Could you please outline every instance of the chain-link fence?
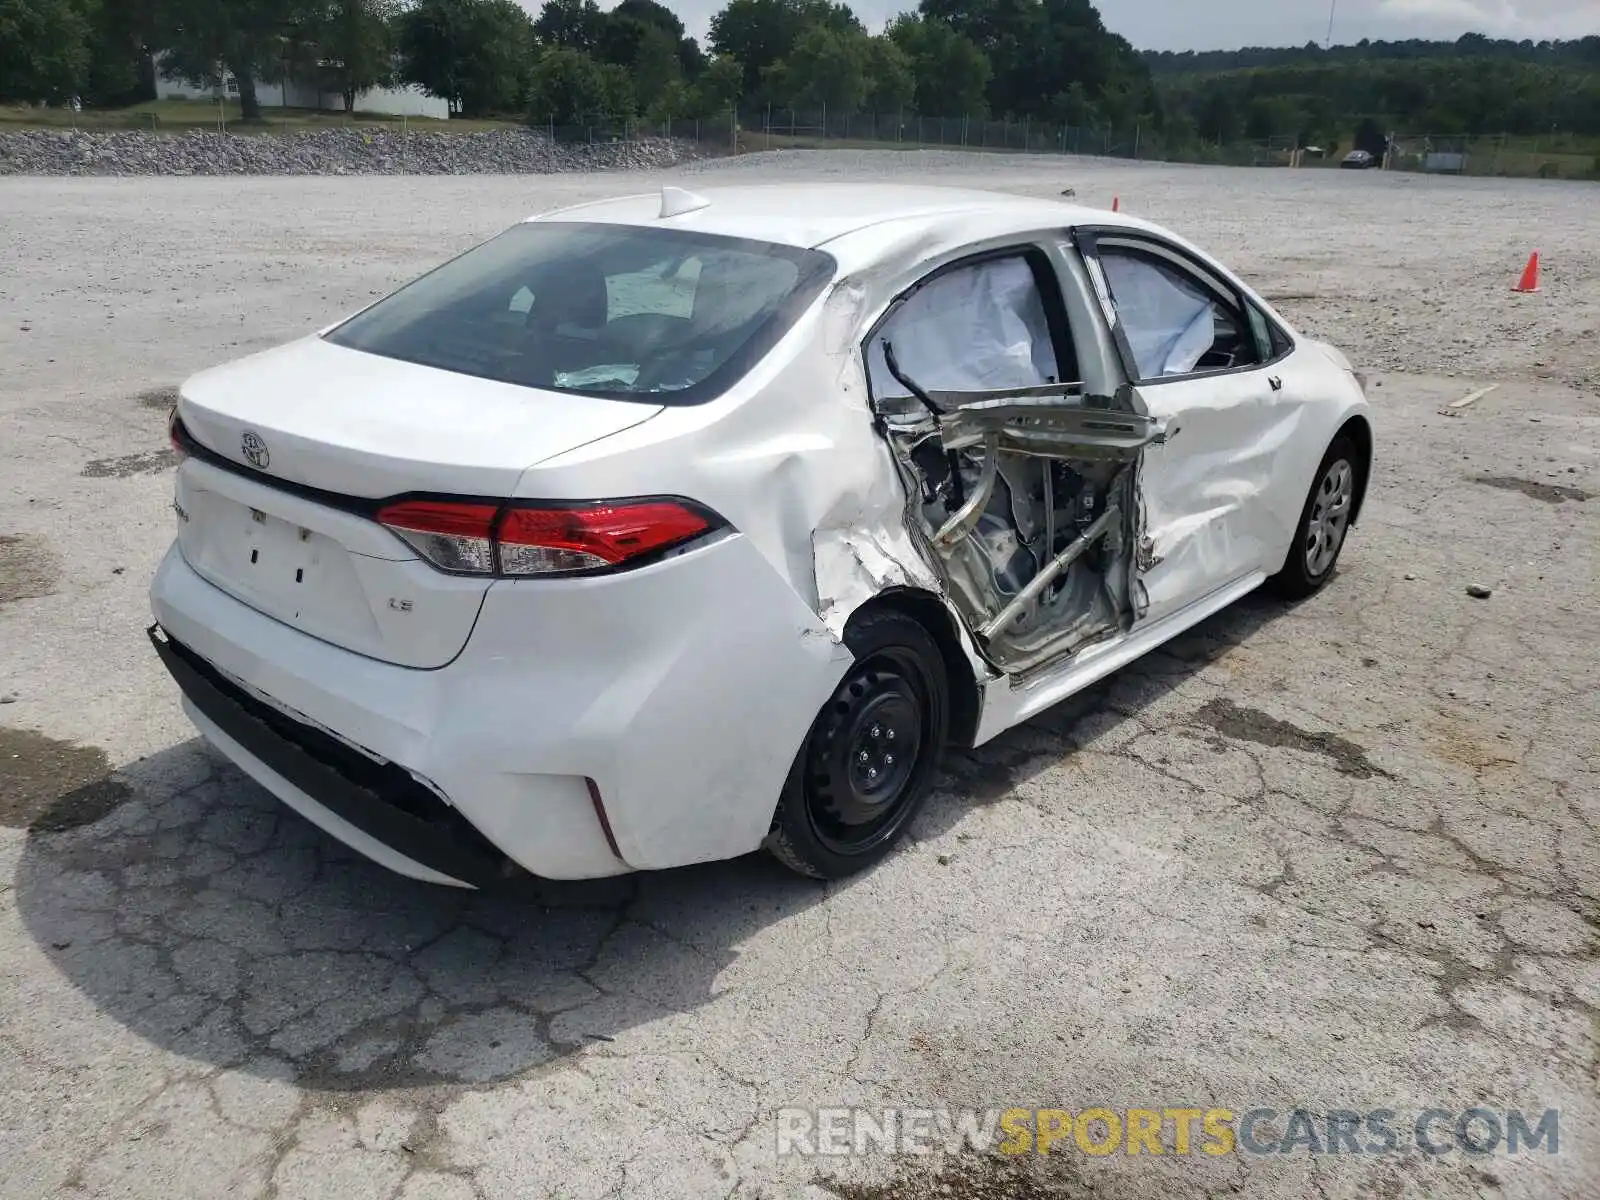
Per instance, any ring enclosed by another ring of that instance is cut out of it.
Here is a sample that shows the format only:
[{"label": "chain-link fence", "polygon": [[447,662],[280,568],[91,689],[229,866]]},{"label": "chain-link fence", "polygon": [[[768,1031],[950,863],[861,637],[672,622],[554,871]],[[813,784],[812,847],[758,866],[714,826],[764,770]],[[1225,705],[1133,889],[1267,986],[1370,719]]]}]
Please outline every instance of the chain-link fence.
[{"label": "chain-link fence", "polygon": [[558,123],[552,120],[529,123],[534,132],[542,132],[553,142],[559,144],[600,144],[661,139],[693,142],[708,153],[725,154],[748,150],[749,146],[742,144],[735,114],[730,112],[719,116],[678,118],[650,121],[596,116],[577,123]]},{"label": "chain-link fence", "polygon": [[[1350,147],[1346,144],[1308,145],[1293,135],[1218,144],[1135,123],[1131,127],[1081,126],[1030,120],[993,120],[970,117],[930,117],[912,113],[840,112],[769,107],[743,109],[713,118],[615,122],[595,121],[573,126],[549,125],[553,139],[602,141],[654,137],[692,140],[714,153],[804,148],[941,148],[1014,153],[1064,154],[1274,168],[1337,167]],[[1600,178],[1600,143],[1583,138],[1396,134],[1386,165],[1391,170],[1555,178]]]},{"label": "chain-link fence", "polygon": [[970,116],[927,116],[906,112],[831,112],[826,109],[801,110],[768,106],[757,110],[745,109],[738,113],[742,149],[786,148],[818,143],[947,148],[1019,153],[1072,153],[1134,158],[1149,154],[1156,148],[1144,138],[1140,125],[1126,130],[1057,124],[1027,118],[994,120]]},{"label": "chain-link fence", "polygon": [[[160,134],[207,130],[232,134],[282,133],[339,128],[401,136],[407,144],[414,133],[490,131],[525,126],[559,144],[596,146],[664,139],[695,144],[702,153],[716,155],[802,148],[941,148],[996,153],[1057,154],[1259,167],[1306,168],[1336,167],[1349,149],[1348,142],[1309,146],[1293,135],[1224,143],[1196,138],[1192,129],[1158,129],[1141,122],[1115,126],[950,116],[759,106],[694,117],[667,115],[655,120],[598,115],[579,121],[484,119],[442,121],[370,114],[264,109],[261,121],[240,125],[237,104],[196,102],[118,111],[42,110],[26,114],[26,123],[91,131],[140,130]],[[1583,179],[1600,179],[1600,139],[1553,133],[1543,136],[1394,133],[1382,164],[1386,169],[1427,173]]]},{"label": "chain-link fence", "polygon": [[1388,169],[1422,173],[1581,179],[1600,178],[1600,144],[1595,140],[1553,133],[1547,136],[1534,137],[1505,135],[1393,134],[1388,157]]},{"label": "chain-link fence", "polygon": [[[718,144],[727,145],[732,137],[739,152],[793,148],[857,146],[867,148],[944,148],[1017,153],[1077,154],[1136,158],[1157,156],[1158,148],[1140,124],[1121,131],[1107,127],[1073,126],[1031,120],[993,120],[970,116],[926,116],[905,111],[891,113],[794,109],[768,106],[732,111],[723,123],[710,122],[711,138]],[[634,127],[652,136],[686,136],[687,121],[635,122]],[[705,141],[706,120],[697,123],[696,140]]]},{"label": "chain-link fence", "polygon": [[693,141],[712,153],[745,153],[763,150],[854,147],[887,149],[942,148],[1009,153],[1073,154],[1129,158],[1156,158],[1168,156],[1148,130],[1139,123],[1128,129],[1064,125],[1030,120],[988,120],[968,116],[931,117],[910,113],[841,112],[764,107],[731,111],[721,116],[651,120],[618,120],[599,116],[579,122],[544,121],[541,128],[553,141],[597,143],[662,138]]}]

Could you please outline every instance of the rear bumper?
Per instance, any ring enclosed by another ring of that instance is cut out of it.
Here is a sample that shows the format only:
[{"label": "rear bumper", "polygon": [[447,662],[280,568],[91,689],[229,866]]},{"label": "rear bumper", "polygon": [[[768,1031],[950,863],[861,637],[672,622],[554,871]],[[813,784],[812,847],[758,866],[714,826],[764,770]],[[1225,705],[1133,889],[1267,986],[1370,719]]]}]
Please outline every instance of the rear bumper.
[{"label": "rear bumper", "polygon": [[[589,878],[732,857],[759,847],[795,752],[850,660],[796,593],[746,539],[734,535],[667,561],[613,578],[495,582],[463,653],[442,669],[422,670],[387,664],[330,645],[257,612],[198,577],[174,546],[152,584],[152,607],[168,645],[157,645],[206,737],[292,806],[368,856],[416,877],[477,884],[495,872],[495,854],[547,878]],[[598,815],[588,780],[600,795],[611,838]]]},{"label": "rear bumper", "polygon": [[347,831],[352,829],[393,852],[403,861],[386,863],[402,872],[435,881],[482,886],[503,874],[504,857],[466,820],[402,770],[367,759],[320,730],[297,721],[248,694],[191,651],[168,637],[158,624],[147,631],[156,652],[181,689],[191,718],[259,781],[331,833],[353,840]]}]

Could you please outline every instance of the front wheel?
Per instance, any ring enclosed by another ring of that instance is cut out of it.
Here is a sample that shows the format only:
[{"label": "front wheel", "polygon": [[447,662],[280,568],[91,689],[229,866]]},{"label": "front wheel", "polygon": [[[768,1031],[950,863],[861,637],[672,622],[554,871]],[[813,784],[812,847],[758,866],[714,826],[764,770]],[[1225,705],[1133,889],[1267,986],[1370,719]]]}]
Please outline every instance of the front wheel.
[{"label": "front wheel", "polygon": [[1362,461],[1353,442],[1342,435],[1334,440],[1318,469],[1298,523],[1295,538],[1283,567],[1270,581],[1271,588],[1289,599],[1305,599],[1320,590],[1332,576],[1347,535],[1359,486]]},{"label": "front wheel", "polygon": [[845,637],[856,660],[815,720],[789,774],[765,845],[789,868],[812,878],[835,879],[860,871],[883,858],[897,842],[925,800],[947,736],[949,704],[946,673],[939,649],[920,623],[900,613],[881,609],[852,620]]}]

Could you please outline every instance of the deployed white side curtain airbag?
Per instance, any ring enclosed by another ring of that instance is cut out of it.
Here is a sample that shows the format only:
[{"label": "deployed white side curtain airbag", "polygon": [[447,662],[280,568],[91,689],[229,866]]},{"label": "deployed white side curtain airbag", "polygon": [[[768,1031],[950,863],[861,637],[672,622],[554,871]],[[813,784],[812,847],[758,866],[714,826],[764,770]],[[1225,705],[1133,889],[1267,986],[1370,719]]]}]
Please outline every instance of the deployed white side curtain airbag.
[{"label": "deployed white side curtain airbag", "polygon": [[1044,309],[1030,266],[1021,258],[1003,258],[959,269],[937,278],[912,295],[873,340],[869,348],[868,367],[875,396],[906,396],[906,390],[888,371],[882,348],[885,339],[892,343],[900,369],[925,390],[978,391],[1030,386],[1059,380],[1056,358]]},{"label": "deployed white side curtain airbag", "polygon": [[1216,339],[1212,299],[1196,286],[1143,258],[1108,252],[1100,259],[1111,288],[1118,315],[1133,352],[1141,380],[1191,372]]}]

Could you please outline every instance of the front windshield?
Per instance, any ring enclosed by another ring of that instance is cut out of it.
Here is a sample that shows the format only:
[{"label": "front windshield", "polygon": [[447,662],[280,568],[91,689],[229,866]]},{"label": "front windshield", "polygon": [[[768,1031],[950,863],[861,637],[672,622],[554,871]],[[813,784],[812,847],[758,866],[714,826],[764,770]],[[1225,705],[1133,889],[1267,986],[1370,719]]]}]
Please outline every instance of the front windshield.
[{"label": "front windshield", "polygon": [[534,222],[519,226],[457,258],[353,318],[327,335],[329,341],[349,348],[478,377],[543,389],[678,404],[700,403],[727,389],[772,347],[831,277],[834,262],[819,251],[652,227]]}]

